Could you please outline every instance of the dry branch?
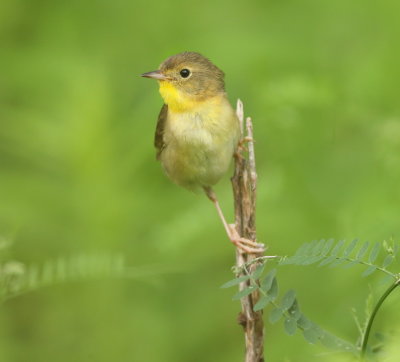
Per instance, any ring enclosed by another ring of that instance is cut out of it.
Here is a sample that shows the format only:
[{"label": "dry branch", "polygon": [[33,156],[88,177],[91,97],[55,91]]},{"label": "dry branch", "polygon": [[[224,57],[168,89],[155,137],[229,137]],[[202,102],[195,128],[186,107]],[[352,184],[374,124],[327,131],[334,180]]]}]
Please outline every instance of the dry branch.
[{"label": "dry branch", "polygon": [[[235,159],[235,169],[234,174],[231,180],[233,189],[235,214],[235,222],[237,230],[242,237],[255,241],[257,241],[256,236],[255,215],[256,217],[256,197],[257,179],[253,138],[253,129],[251,120],[248,116],[244,125],[244,115],[242,102],[238,99],[237,106],[237,114],[240,122],[242,135],[242,141]],[[264,362],[264,328],[262,310],[255,312],[252,307],[257,303],[259,296],[259,292],[257,291],[241,299],[241,311],[238,318],[238,322],[242,325],[245,335],[245,362]],[[236,249],[236,270],[243,270],[243,266],[261,255],[247,254],[243,253],[240,249]],[[246,289],[249,285],[249,281],[239,284],[239,290]],[[254,262],[249,266],[251,272],[257,267],[258,262]],[[247,143],[247,158],[243,153],[245,148],[243,143]],[[246,135],[243,134],[244,127],[246,130]]]}]

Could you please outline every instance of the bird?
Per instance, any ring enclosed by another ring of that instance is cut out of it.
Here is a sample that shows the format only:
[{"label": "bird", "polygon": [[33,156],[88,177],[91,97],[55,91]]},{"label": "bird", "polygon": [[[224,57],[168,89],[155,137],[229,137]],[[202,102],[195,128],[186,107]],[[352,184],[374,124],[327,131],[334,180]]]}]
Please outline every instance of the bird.
[{"label": "bird", "polygon": [[241,237],[234,224],[228,224],[212,187],[217,183],[228,170],[231,162],[239,144],[241,133],[238,118],[228,99],[225,89],[224,72],[215,65],[207,58],[199,53],[186,51],[169,57],[163,61],[157,70],[144,73],[140,76],[157,80],[159,84],[159,91],[164,102],[158,117],[154,142],[156,149],[156,158],[160,161],[165,172],[171,181],[180,186],[195,192],[202,190],[213,203],[221,220],[230,241],[244,253],[258,254],[264,251],[263,244]]}]

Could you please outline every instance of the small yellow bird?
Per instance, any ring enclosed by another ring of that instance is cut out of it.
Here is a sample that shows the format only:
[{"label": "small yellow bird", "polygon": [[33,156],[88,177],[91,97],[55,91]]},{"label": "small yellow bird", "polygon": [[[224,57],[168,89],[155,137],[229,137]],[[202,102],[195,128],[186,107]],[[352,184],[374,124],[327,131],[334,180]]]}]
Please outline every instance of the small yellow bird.
[{"label": "small yellow bird", "polygon": [[238,247],[248,253],[259,253],[264,251],[263,245],[247,239],[240,237],[234,225],[229,225],[226,221],[214,192],[211,187],[218,182],[227,171],[238,146],[240,135],[240,128],[238,119],[235,112],[228,101],[224,83],[224,73],[208,59],[196,52],[184,52],[167,58],[160,66],[158,70],[142,74],[142,77],[152,78],[159,81],[159,88],[164,104],[159,115],[155,135],[155,145],[157,149],[157,159],[160,160],[167,175],[173,182],[190,190],[195,191],[202,188],[215,206],[230,240]]}]

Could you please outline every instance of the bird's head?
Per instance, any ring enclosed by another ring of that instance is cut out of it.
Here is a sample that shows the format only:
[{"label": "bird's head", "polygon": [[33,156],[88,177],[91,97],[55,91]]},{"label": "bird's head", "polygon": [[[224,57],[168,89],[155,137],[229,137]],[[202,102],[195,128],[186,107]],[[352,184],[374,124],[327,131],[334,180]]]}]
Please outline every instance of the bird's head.
[{"label": "bird's head", "polygon": [[193,103],[201,102],[225,92],[224,87],[224,73],[209,60],[200,54],[195,52],[183,52],[168,58],[161,64],[158,70],[142,74],[141,76],[158,80],[160,85],[160,92],[166,104],[173,108],[184,110],[193,105]]}]

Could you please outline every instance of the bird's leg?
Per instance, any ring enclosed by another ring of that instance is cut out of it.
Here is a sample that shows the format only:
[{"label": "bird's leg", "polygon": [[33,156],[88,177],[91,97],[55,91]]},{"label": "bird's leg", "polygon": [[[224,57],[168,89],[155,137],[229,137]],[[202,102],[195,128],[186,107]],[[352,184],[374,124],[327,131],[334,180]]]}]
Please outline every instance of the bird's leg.
[{"label": "bird's leg", "polygon": [[204,187],[204,190],[209,199],[212,201],[215,206],[219,216],[230,240],[235,246],[243,251],[243,252],[251,254],[259,254],[265,251],[264,245],[245,238],[241,237],[236,229],[235,224],[228,224],[224,216],[220,206],[217,198],[214,192],[211,187]]}]

